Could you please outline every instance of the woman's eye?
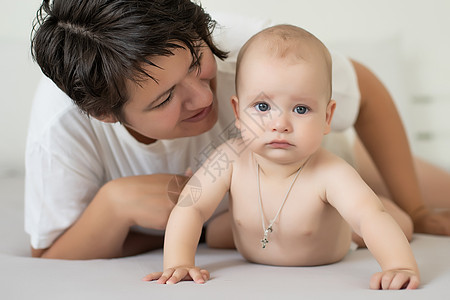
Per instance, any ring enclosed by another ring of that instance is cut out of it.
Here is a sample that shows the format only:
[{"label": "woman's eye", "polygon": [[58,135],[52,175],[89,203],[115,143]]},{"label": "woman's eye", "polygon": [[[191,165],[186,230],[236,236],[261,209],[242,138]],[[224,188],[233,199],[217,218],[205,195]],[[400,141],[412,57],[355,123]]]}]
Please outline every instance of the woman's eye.
[{"label": "woman's eye", "polygon": [[294,113],[295,112],[299,114],[306,114],[309,110],[310,109],[304,106],[298,105],[300,106],[296,106],[294,109]]},{"label": "woman's eye", "polygon": [[270,105],[266,103],[262,102],[261,103],[257,103],[255,106],[256,110],[263,112],[270,110]]},{"label": "woman's eye", "polygon": [[167,98],[162,102],[151,109],[156,109],[161,108],[163,107],[171,101],[173,97],[173,89],[172,89],[169,94]]}]

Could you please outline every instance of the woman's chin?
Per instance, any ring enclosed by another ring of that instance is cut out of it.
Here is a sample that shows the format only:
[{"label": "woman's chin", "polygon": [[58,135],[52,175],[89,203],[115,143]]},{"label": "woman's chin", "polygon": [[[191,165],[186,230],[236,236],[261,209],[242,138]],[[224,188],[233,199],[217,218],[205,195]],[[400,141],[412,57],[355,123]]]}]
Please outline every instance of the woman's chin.
[{"label": "woman's chin", "polygon": [[211,110],[206,117],[201,120],[197,122],[184,122],[184,126],[182,126],[186,128],[186,136],[194,136],[202,134],[212,129],[216,123],[218,119],[218,115],[217,106],[215,105],[214,104]]}]

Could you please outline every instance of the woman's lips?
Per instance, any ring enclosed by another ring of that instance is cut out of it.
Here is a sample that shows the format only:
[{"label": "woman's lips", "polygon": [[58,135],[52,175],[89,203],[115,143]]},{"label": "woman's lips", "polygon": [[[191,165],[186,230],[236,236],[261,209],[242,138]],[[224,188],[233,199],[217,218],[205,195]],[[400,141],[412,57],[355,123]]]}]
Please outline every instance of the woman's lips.
[{"label": "woman's lips", "polygon": [[207,117],[210,112],[211,112],[213,104],[209,105],[211,106],[206,107],[199,112],[193,116],[186,119],[183,121],[190,122],[197,122],[202,120]]}]

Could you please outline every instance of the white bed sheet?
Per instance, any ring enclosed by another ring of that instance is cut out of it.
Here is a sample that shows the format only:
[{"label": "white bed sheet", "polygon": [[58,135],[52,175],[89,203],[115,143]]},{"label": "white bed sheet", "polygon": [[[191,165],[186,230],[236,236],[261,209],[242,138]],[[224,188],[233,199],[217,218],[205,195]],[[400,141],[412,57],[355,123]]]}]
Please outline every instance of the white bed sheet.
[{"label": "white bed sheet", "polygon": [[158,250],[145,254],[128,258],[79,261],[36,259],[29,256],[28,238],[23,229],[23,177],[0,178],[0,239],[0,299],[132,299],[241,299],[347,299],[445,299],[450,299],[450,238],[416,234],[412,244],[422,275],[422,284],[420,289],[412,291],[373,291],[368,289],[369,277],[380,268],[367,249],[352,251],[339,263],[317,267],[276,267],[252,264],[245,261],[235,250],[213,250],[201,245],[197,257],[197,263],[211,271],[212,279],[203,285],[185,282],[172,286],[140,281],[141,277],[148,273],[162,269],[162,251]]}]

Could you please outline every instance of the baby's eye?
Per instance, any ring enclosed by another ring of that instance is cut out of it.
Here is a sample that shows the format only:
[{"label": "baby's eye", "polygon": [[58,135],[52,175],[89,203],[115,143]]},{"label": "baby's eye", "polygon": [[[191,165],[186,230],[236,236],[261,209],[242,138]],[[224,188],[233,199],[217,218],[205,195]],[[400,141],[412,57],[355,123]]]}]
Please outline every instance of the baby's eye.
[{"label": "baby's eye", "polygon": [[294,108],[294,112],[298,113],[299,114],[306,114],[309,110],[309,108],[305,106],[299,105]]},{"label": "baby's eye", "polygon": [[255,105],[256,110],[263,112],[270,110],[270,105],[264,102],[260,102]]}]

